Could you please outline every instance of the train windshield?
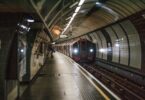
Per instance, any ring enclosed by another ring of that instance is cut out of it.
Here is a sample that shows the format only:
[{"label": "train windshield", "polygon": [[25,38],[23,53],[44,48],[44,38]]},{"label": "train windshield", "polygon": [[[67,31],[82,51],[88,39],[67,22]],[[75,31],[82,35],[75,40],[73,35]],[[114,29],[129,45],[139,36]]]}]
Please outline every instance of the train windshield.
[{"label": "train windshield", "polygon": [[77,43],[73,45],[73,52],[74,54],[78,54],[79,52],[79,44]]},{"label": "train windshield", "polygon": [[84,41],[82,42],[81,43],[81,49],[82,51],[86,51],[87,47],[86,46],[86,42]]}]

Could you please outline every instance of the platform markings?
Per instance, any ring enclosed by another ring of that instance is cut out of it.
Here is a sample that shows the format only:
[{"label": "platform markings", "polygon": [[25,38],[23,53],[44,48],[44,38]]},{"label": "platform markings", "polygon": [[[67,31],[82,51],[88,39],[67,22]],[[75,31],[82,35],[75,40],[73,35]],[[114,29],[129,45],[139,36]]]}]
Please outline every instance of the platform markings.
[{"label": "platform markings", "polygon": [[[110,93],[116,100],[121,100],[121,98],[117,96],[115,93],[113,93],[110,89],[107,88],[105,85],[97,79],[85,69],[78,64],[77,64],[78,66],[77,66],[79,70],[81,70],[82,72],[86,75],[85,73],[87,73],[90,77],[87,76],[88,78],[90,78],[91,81],[91,78],[94,79],[98,84],[101,85],[108,93]],[[92,81],[97,86],[95,83]],[[85,71],[85,73],[83,71]],[[82,70],[84,70],[82,71]],[[78,67],[79,66],[79,67]],[[91,78],[90,77],[91,77]]]},{"label": "platform markings", "polygon": [[106,100],[110,100],[110,98],[97,86],[85,73],[77,66],[76,65],[77,68],[86,78],[97,90],[105,99]]},{"label": "platform markings", "polygon": [[[94,79],[98,84],[101,85],[107,92],[110,93],[116,100],[121,100],[121,98],[119,98],[115,93],[112,92],[110,89],[107,88],[104,84],[100,82],[98,79],[96,79],[94,76],[90,74],[88,71],[86,71],[86,69],[83,68],[83,67],[76,63],[75,61],[74,61],[71,58],[69,58],[65,55],[64,54],[60,53],[61,54],[64,55],[65,58],[68,59],[69,62],[76,65],[76,68],[78,68],[80,72],[82,73],[82,75],[84,75],[86,78],[97,90],[107,100],[112,100],[91,80],[91,78]],[[85,71],[90,77],[89,77],[83,71]],[[92,77],[90,78],[90,77]],[[83,70],[83,71],[82,70]]]}]

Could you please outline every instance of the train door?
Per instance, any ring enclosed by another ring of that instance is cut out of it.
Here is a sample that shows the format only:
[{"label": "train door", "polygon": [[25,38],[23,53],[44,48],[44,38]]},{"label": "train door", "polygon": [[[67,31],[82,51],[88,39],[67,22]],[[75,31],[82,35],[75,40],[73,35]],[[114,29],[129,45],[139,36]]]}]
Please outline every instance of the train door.
[{"label": "train door", "polygon": [[87,41],[80,41],[80,58],[82,61],[85,60],[88,55],[87,52]]},{"label": "train door", "polygon": [[72,47],[72,57],[75,61],[79,61],[80,59],[80,51],[79,42],[77,42],[73,44]]},{"label": "train door", "polygon": [[88,49],[88,59],[91,61],[95,60],[96,52],[96,45],[94,43],[88,42],[88,47],[87,45]]}]

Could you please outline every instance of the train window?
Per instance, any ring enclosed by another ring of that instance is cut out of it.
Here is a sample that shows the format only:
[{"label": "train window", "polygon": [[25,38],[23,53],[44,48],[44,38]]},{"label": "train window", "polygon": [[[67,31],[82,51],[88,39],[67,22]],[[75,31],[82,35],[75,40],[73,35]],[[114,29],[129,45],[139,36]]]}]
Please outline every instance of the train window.
[{"label": "train window", "polygon": [[76,42],[73,46],[73,52],[74,54],[78,54],[79,52],[79,44],[77,43]]},{"label": "train window", "polygon": [[88,43],[87,44],[88,46],[86,47],[89,47],[89,52],[92,53],[94,52],[94,48],[92,44]]},{"label": "train window", "polygon": [[81,49],[84,51],[86,51],[86,42],[84,41],[82,42],[81,43]]},{"label": "train window", "polygon": [[95,49],[91,48],[88,50],[92,53],[95,51],[93,50]]}]

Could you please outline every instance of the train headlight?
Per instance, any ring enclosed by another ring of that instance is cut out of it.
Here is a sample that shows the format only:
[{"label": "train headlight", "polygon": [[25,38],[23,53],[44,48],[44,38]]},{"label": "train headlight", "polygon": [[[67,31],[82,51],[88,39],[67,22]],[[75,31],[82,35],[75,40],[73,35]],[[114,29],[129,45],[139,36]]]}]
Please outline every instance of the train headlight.
[{"label": "train headlight", "polygon": [[72,51],[76,54],[78,53],[78,49],[76,48]]},{"label": "train headlight", "polygon": [[94,50],[92,49],[88,50],[92,53]]},{"label": "train headlight", "polygon": [[24,49],[21,49],[20,52],[23,53],[24,53]]}]

